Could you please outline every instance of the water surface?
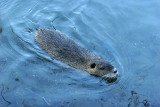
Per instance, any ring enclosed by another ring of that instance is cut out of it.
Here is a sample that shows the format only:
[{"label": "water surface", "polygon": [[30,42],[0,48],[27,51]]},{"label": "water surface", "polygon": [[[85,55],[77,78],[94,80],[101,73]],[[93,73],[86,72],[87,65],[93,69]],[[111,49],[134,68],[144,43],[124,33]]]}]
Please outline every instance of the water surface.
[{"label": "water surface", "polygon": [[[3,107],[7,106],[14,107],[37,107],[41,106],[45,107],[52,106],[60,107],[64,106],[79,107],[85,106],[102,107],[135,107],[145,107],[152,106],[156,107],[160,106],[160,85],[159,87],[160,80],[159,76],[160,62],[160,19],[159,21],[160,13],[160,0],[116,0],[83,0],[79,1],[75,0],[24,0],[1,0],[0,5],[0,89],[1,93],[0,98],[0,106]],[[80,45],[98,56],[101,56],[115,66],[118,70],[120,76],[116,82],[109,84],[99,78],[89,75],[87,72],[69,67],[68,65],[53,59],[40,48],[39,48],[34,39],[34,35],[37,28],[49,29],[51,30],[55,28],[73,39]]]}]

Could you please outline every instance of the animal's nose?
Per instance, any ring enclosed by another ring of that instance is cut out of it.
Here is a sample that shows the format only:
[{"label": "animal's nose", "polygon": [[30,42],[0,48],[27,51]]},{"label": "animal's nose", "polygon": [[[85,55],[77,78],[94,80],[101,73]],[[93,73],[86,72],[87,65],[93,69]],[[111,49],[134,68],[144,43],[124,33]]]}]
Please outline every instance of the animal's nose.
[{"label": "animal's nose", "polygon": [[116,73],[117,73],[117,69],[116,71],[113,72]]},{"label": "animal's nose", "polygon": [[118,72],[116,68],[114,68],[113,71],[113,73],[117,74],[116,73]]}]

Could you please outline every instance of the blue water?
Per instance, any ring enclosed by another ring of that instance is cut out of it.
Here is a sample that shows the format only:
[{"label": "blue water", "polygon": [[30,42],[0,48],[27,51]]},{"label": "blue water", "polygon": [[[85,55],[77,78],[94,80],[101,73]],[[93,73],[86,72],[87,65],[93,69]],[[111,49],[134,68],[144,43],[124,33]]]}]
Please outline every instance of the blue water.
[{"label": "blue water", "polygon": [[[79,0],[81,1],[73,0],[1,0],[0,3],[0,93],[0,107],[69,107],[128,107],[159,107],[160,105],[159,98],[160,100],[160,70],[160,12],[160,0]],[[65,34],[82,46],[98,56],[101,56],[115,66],[118,70],[120,75],[117,81],[113,83],[108,83],[100,78],[95,77],[90,75],[86,72],[81,70],[75,69],[63,63],[53,59],[37,45],[34,39],[34,35],[37,28],[50,29],[54,29],[54,27],[59,31]]]}]

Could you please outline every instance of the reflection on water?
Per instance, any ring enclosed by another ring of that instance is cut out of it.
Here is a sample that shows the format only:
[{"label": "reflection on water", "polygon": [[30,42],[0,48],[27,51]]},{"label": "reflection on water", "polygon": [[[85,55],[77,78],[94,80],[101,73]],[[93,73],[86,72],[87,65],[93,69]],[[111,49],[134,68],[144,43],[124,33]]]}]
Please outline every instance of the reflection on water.
[{"label": "reflection on water", "polygon": [[[127,1],[123,2],[122,0],[117,1],[109,0],[95,1],[97,0],[82,0],[78,2],[75,0],[67,0],[63,1],[55,0],[44,0],[40,1],[36,0],[33,1],[29,0],[23,1],[15,0],[13,1],[1,0],[0,5],[0,93],[0,106],[34,106],[74,106],[78,107],[85,106],[94,106],[92,107],[105,106],[111,107],[118,106],[141,106],[149,107],[147,106],[160,106],[159,100],[160,96],[160,88],[159,84],[160,80],[159,76],[160,62],[159,58],[160,48],[160,23],[159,19],[160,15],[158,11],[160,8],[160,0],[148,1],[143,0]],[[82,46],[95,54],[104,58],[116,67],[119,72],[119,78],[114,82],[110,83],[96,77],[90,75],[86,72],[81,70],[75,69],[63,63],[53,59],[40,48],[38,46],[34,40],[34,35],[37,28],[55,29],[65,34]]]}]

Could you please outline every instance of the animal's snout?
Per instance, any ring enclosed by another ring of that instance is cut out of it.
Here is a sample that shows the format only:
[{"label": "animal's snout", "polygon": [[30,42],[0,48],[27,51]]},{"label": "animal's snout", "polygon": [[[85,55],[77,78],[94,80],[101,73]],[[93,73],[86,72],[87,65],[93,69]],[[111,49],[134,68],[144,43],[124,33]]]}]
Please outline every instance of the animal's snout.
[{"label": "animal's snout", "polygon": [[113,71],[114,74],[118,74],[118,72],[116,68],[114,68]]}]

